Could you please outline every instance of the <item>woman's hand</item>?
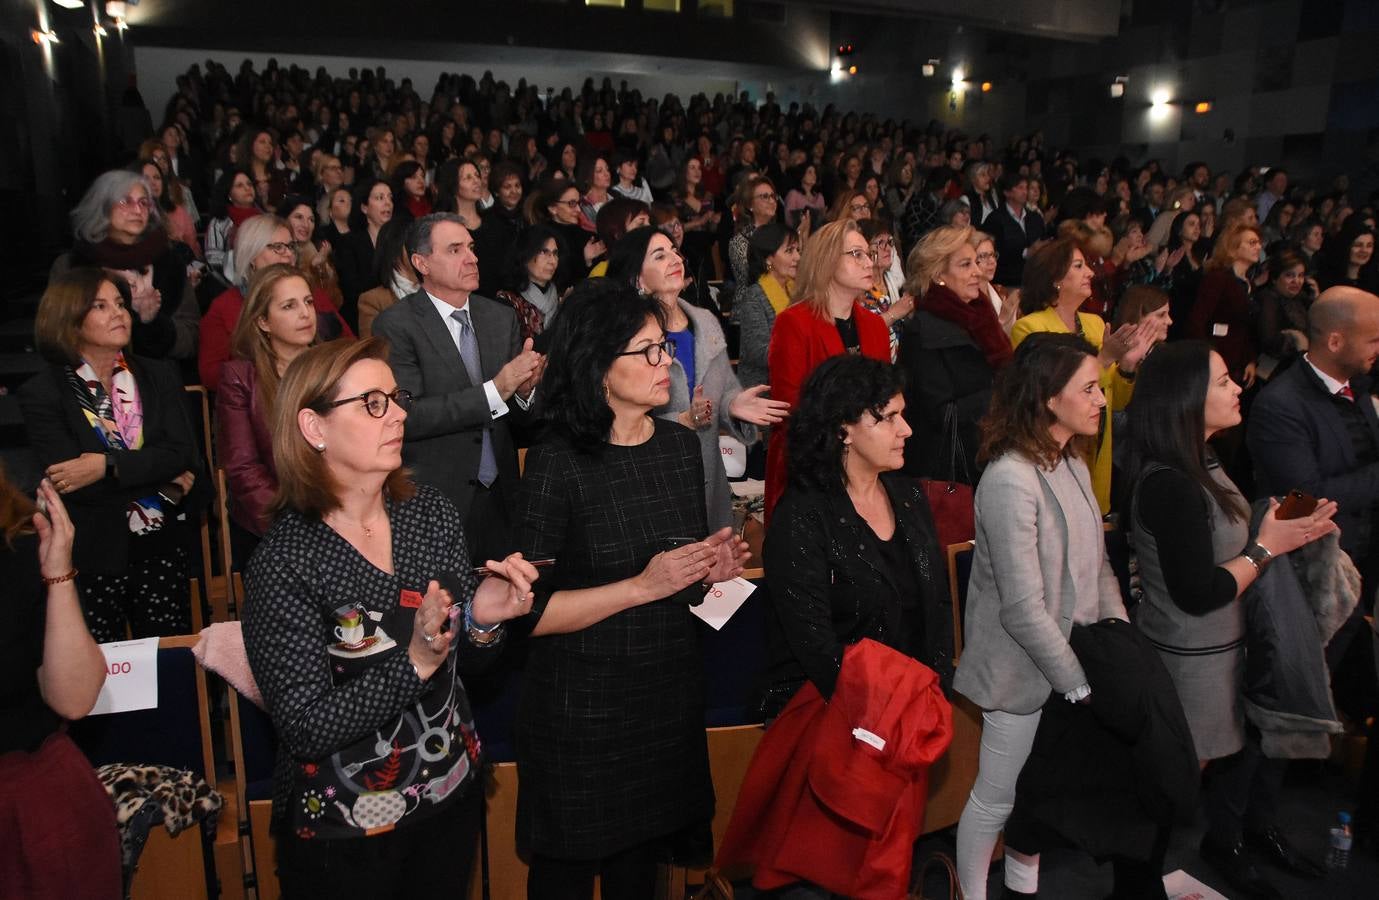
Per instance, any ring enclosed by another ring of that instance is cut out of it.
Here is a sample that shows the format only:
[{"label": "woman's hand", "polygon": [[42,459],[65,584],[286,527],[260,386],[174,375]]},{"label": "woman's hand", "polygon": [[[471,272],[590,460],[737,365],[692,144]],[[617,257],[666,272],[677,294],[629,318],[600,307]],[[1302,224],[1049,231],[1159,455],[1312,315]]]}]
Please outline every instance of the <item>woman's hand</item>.
[{"label": "woman's hand", "polygon": [[603,241],[595,239],[586,243],[583,250],[583,254],[586,265],[590,265],[607,251]]},{"label": "woman's hand", "polygon": [[1256,381],[1257,371],[1257,363],[1253,361],[1247,363],[1243,371],[1242,386],[1247,389],[1253,387]]},{"label": "woman's hand", "polygon": [[806,242],[811,232],[812,224],[811,212],[809,208],[805,208],[801,214],[799,226],[797,230],[801,244]]},{"label": "woman's hand", "polygon": [[70,493],[95,483],[105,477],[106,457],[102,453],[86,452],[75,458],[55,463],[47,468],[45,473],[59,493]]},{"label": "woman's hand", "polygon": [[[647,602],[668,597],[693,584],[706,581],[717,562],[720,552],[716,544],[704,540],[656,554],[636,578],[640,581]],[[725,528],[717,534],[731,533],[731,528]]]},{"label": "woman's hand", "polygon": [[161,307],[161,293],[152,286],[153,271],[151,266],[141,270],[122,270],[131,290],[131,310],[143,325],[151,322],[157,315]]},{"label": "woman's hand", "polygon": [[47,511],[34,513],[33,522],[39,541],[39,559],[41,575],[45,578],[59,578],[72,572],[72,549],[74,538],[74,528],[59,493],[50,480],[46,478],[40,482],[37,494],[42,506]]},{"label": "woman's hand", "polygon": [[451,612],[454,602],[450,592],[440,587],[439,582],[433,579],[429,582],[427,591],[414,617],[413,633],[408,648],[408,655],[418,674],[423,680],[428,679],[444,662],[456,633],[454,626],[443,632],[442,628],[451,618]]},{"label": "woman's hand", "polygon": [[1321,499],[1311,515],[1292,519],[1277,519],[1279,501],[1271,497],[1269,510],[1261,521],[1255,541],[1275,556],[1285,554],[1340,529],[1333,520],[1338,507],[1335,501]]},{"label": "woman's hand", "polygon": [[525,615],[530,611],[534,597],[531,586],[539,576],[537,569],[519,553],[513,553],[500,562],[489,560],[484,563],[491,574],[482,580],[471,601],[471,619],[478,627],[485,628]]},{"label": "woman's hand", "polygon": [[707,538],[705,542],[715,547],[716,556],[709,573],[705,580],[710,583],[717,583],[730,580],[742,574],[746,563],[750,557],[750,551],[748,543],[733,532],[732,527],[725,527]]},{"label": "woman's hand", "polygon": [[764,396],[770,389],[770,384],[763,384],[742,390],[733,400],[729,407],[728,412],[732,417],[741,421],[761,426],[778,424],[787,417],[790,407],[789,402],[773,400]]},{"label": "woman's hand", "polygon": [[680,420],[686,427],[696,430],[711,426],[714,422],[713,413],[713,401],[704,396],[702,385],[697,385],[693,392],[690,408],[681,414]]},{"label": "woman's hand", "polygon": [[1140,321],[1136,326],[1129,346],[1120,359],[1120,367],[1123,372],[1133,373],[1156,342],[1158,337],[1158,330],[1150,321]]},{"label": "woman's hand", "polygon": [[905,319],[915,310],[915,297],[908,293],[902,293],[901,297],[887,310],[889,325],[894,325]]},{"label": "woman's hand", "polygon": [[1138,324],[1131,323],[1123,325],[1115,331],[1104,336],[1102,346],[1098,355],[1098,363],[1103,369],[1120,362],[1135,340],[1138,332]]}]

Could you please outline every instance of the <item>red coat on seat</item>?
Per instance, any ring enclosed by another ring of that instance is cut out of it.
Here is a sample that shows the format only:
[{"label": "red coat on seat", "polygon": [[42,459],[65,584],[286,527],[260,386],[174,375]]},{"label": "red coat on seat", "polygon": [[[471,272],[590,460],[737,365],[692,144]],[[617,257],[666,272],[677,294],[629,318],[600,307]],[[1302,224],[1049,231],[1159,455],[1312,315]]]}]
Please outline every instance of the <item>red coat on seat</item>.
[{"label": "red coat on seat", "polygon": [[942,693],[936,673],[914,659],[868,638],[847,647],[833,697],[826,702],[812,683],[805,684],[768,729],[751,762],[716,864],[721,868],[748,863],[755,866],[754,886],[765,891],[803,880],[858,900],[895,900],[908,892],[914,843],[920,831],[927,795],[929,766],[946,751],[952,737],[952,708]]}]

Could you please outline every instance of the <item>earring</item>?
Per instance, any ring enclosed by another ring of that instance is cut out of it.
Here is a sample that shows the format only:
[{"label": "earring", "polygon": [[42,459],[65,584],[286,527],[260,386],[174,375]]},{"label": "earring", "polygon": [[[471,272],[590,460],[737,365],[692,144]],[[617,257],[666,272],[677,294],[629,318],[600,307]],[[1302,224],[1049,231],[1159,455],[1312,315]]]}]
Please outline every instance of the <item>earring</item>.
[{"label": "earring", "polygon": [[941,279],[937,279],[937,284],[941,286],[946,286],[946,282]]},{"label": "earring", "polygon": [[611,395],[609,386],[606,380],[603,383],[603,390],[605,398],[606,403],[611,401]]},{"label": "earring", "polygon": [[772,270],[772,264],[770,260],[767,260],[765,268],[768,273]]},{"label": "earring", "polygon": [[1055,283],[1054,286],[1056,292],[1061,290],[1061,283]]},{"label": "earring", "polygon": [[323,442],[316,445],[316,449],[319,451],[324,451],[326,448],[326,444]]}]

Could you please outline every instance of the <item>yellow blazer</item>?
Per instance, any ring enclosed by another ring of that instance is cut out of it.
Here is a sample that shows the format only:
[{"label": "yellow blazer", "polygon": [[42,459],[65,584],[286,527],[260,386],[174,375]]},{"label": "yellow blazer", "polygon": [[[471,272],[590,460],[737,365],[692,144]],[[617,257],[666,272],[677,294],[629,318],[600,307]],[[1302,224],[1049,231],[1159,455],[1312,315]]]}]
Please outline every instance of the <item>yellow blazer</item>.
[{"label": "yellow blazer", "polygon": [[[1112,429],[1108,420],[1098,444],[1091,469],[1092,484],[1102,515],[1109,513],[1112,472]],[[1070,333],[1054,309],[1049,308],[1020,318],[1014,324],[1011,336],[1013,346],[1017,347],[1029,335],[1042,332]],[[1123,410],[1131,400],[1134,384],[1120,372],[1118,365],[1113,364],[1102,369],[1099,381],[1105,395],[1109,410],[1113,412]],[[1085,338],[1100,352],[1107,325],[1105,321],[1097,315],[1079,312],[1078,316]]]}]

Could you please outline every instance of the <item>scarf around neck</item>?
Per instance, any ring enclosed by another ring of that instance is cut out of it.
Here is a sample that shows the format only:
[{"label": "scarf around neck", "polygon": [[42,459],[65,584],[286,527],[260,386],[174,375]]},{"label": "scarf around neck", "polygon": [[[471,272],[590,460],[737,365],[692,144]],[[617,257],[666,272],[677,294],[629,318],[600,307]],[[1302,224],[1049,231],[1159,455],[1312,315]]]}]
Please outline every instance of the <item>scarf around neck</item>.
[{"label": "scarf around neck", "polygon": [[793,280],[784,285],[773,275],[768,272],[762,275],[758,280],[774,312],[778,315],[790,305],[790,296],[794,288]]},{"label": "scarf around neck", "polygon": [[82,260],[105,268],[119,270],[141,270],[151,265],[168,251],[169,241],[166,231],[160,226],[155,226],[133,244],[121,244],[108,237],[98,242],[89,242],[78,240],[74,246],[74,255]]},{"label": "scarf around neck", "polygon": [[980,296],[970,303],[965,302],[946,286],[934,283],[925,294],[918,307],[939,318],[953,323],[964,329],[975,342],[994,371],[1004,368],[1013,358],[1013,350],[1009,339],[1002,328],[992,305]]}]

